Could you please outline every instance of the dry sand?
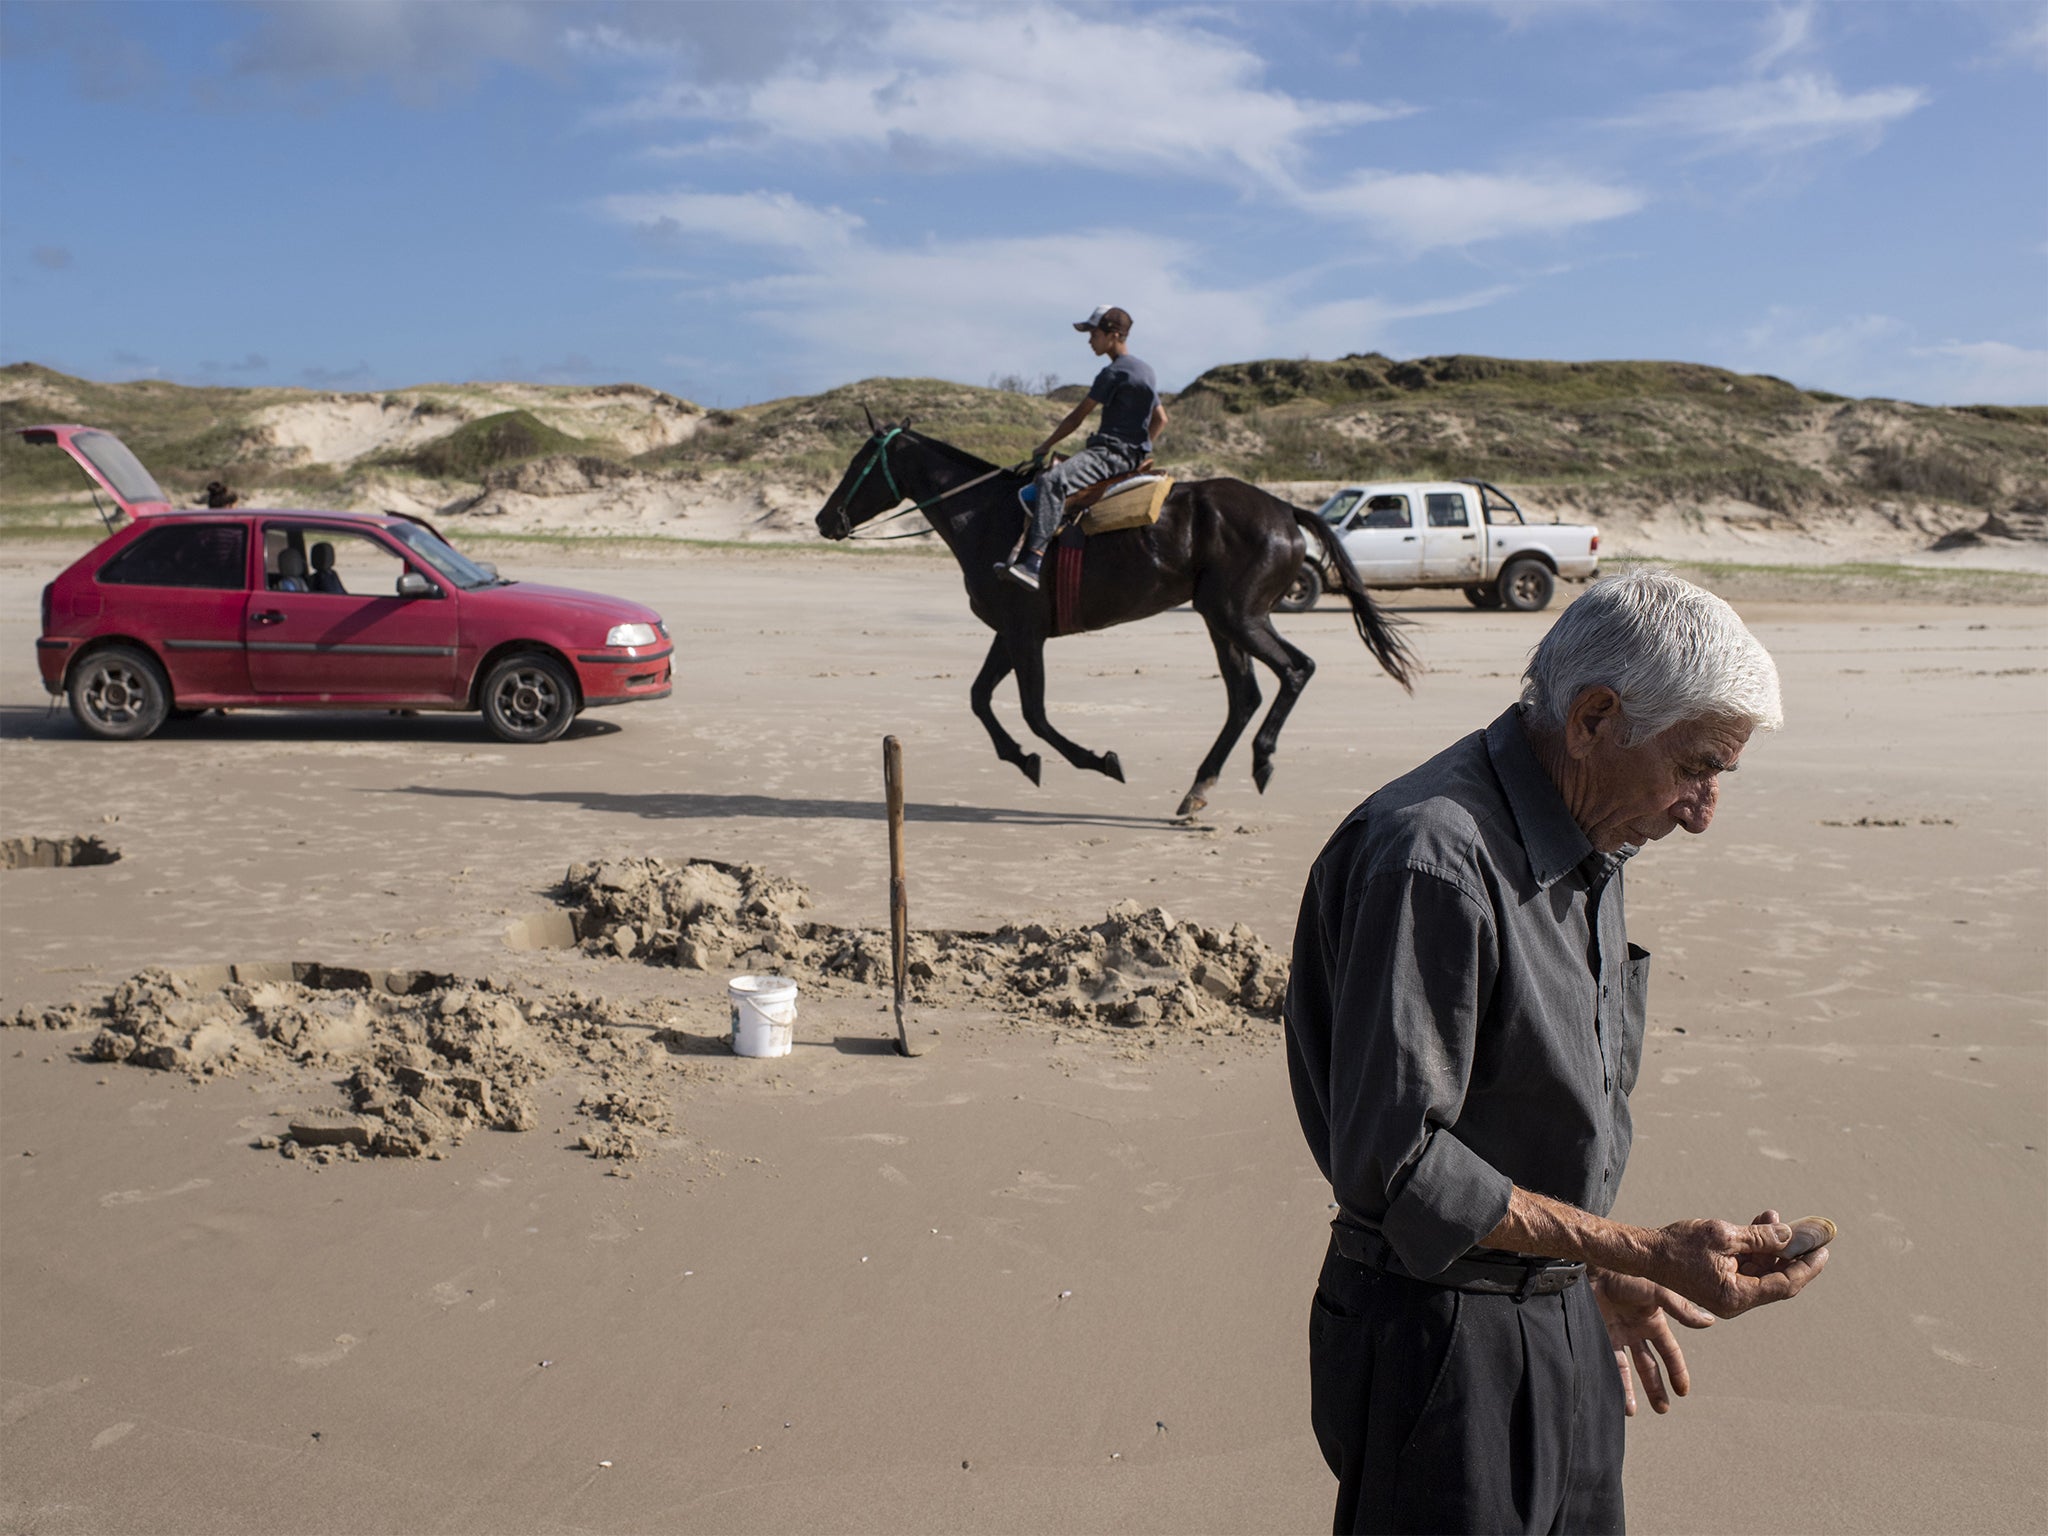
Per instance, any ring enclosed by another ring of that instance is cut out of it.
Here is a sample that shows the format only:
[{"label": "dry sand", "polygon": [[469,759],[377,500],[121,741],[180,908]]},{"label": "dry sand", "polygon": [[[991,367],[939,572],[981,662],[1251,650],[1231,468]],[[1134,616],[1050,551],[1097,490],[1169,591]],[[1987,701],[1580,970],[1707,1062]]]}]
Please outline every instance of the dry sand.
[{"label": "dry sand", "polygon": [[[1072,735],[1123,754],[1129,786],[1048,764],[1043,790],[994,760],[964,698],[986,643],[943,561],[689,556],[512,573],[614,590],[660,607],[680,644],[675,699],[590,715],[557,745],[513,750],[468,717],[235,715],[174,724],[143,746],[90,745],[46,709],[33,673],[34,590],[69,554],[22,544],[0,550],[0,834],[22,850],[0,873],[0,1017],[80,1006],[61,1029],[0,1029],[0,1527],[11,1531],[1306,1530],[1326,1528],[1331,1487],[1306,1426],[1305,1315],[1329,1199],[1294,1126],[1277,1026],[1262,1012],[1251,936],[1284,954],[1307,862],[1358,797],[1501,709],[1544,619],[1406,602],[1431,670],[1411,700],[1376,672],[1336,607],[1283,622],[1321,664],[1260,798],[1241,748],[1201,825],[1167,820],[1222,713],[1211,653],[1189,613],[1053,648],[1051,710]],[[1695,1397],[1631,1427],[1629,1493],[1637,1531],[2039,1530],[2048,1524],[2044,974],[2048,616],[2033,608],[1745,604],[1785,672],[1790,728],[1752,751],[1708,837],[1659,845],[1632,868],[1633,933],[1657,958],[1624,1219],[1823,1213],[1842,1225],[1833,1263],[1806,1297],[1688,1338]],[[956,968],[933,937],[917,1017],[939,1049],[902,1061],[866,942],[887,914],[878,742],[905,740],[913,922],[978,938]],[[805,977],[797,1053],[761,1063],[724,1054],[723,968],[764,952]],[[363,1155],[405,1098],[439,1117],[415,1155]],[[1233,997],[1184,981],[1234,941]],[[149,967],[168,967],[105,1019],[83,1013]],[[115,862],[43,857],[95,837]],[[701,863],[754,868],[723,887]]]}]

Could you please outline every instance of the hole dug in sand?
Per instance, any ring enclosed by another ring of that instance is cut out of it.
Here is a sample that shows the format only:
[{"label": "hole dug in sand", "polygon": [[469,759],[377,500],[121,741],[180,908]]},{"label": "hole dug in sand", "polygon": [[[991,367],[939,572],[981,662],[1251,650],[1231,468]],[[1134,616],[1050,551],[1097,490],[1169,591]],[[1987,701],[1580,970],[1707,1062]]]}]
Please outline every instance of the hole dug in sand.
[{"label": "hole dug in sand", "polygon": [[71,836],[59,838],[29,837],[0,840],[0,870],[48,869],[101,866],[118,862],[122,854],[96,837]]},{"label": "hole dug in sand", "polygon": [[[1125,900],[1094,925],[1010,925],[991,933],[913,931],[908,940],[910,990],[918,1002],[1101,1025],[1243,1033],[1278,1019],[1287,979],[1287,961],[1241,923],[1226,932],[1178,921],[1163,910]],[[797,920],[812,900],[803,886],[750,865],[630,858],[570,867],[558,892],[587,951],[695,969],[773,972],[821,986],[887,987],[892,977],[888,934]]]},{"label": "hole dug in sand", "polygon": [[310,1094],[337,1100],[291,1113],[286,1133],[257,1143],[318,1161],[365,1156],[442,1157],[474,1130],[527,1131],[537,1123],[531,1092],[542,1081],[568,1075],[582,1091],[577,1113],[593,1123],[576,1144],[597,1158],[638,1158],[674,1128],[659,1078],[676,1070],[660,1029],[660,1005],[613,1004],[581,994],[523,995],[490,978],[474,982],[434,972],[378,971],[292,962],[146,970],[123,982],[93,1009],[74,1004],[6,1021],[16,1026],[58,1030],[100,1026],[83,1054],[89,1060],[186,1073],[196,1080],[253,1071],[303,1079]]}]

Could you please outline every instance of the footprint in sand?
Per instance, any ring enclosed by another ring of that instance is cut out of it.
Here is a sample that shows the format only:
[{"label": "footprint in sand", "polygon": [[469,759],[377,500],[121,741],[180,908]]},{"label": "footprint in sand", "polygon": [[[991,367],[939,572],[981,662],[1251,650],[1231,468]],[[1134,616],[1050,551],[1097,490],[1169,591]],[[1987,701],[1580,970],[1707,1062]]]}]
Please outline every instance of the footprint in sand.
[{"label": "footprint in sand", "polygon": [[1079,1186],[1054,1182],[1048,1174],[1033,1170],[1020,1170],[1018,1183],[993,1192],[998,1195],[1051,1204],[1067,1203],[1068,1193]]},{"label": "footprint in sand", "polygon": [[306,1369],[320,1369],[339,1362],[360,1342],[355,1336],[344,1333],[335,1337],[333,1347],[321,1351],[301,1353],[291,1356],[291,1363]]},{"label": "footprint in sand", "polygon": [[103,1430],[91,1441],[90,1450],[98,1451],[114,1444],[134,1431],[136,1425],[131,1422],[120,1422]]},{"label": "footprint in sand", "polygon": [[884,1180],[898,1186],[908,1186],[911,1182],[908,1176],[895,1166],[885,1163],[879,1166],[878,1172]]},{"label": "footprint in sand", "polygon": [[98,1203],[103,1207],[108,1208],[144,1203],[187,1193],[210,1186],[212,1180],[201,1178],[189,1180],[169,1189],[150,1191],[138,1189],[110,1192],[101,1196]]},{"label": "footprint in sand", "polygon": [[1942,1360],[1961,1366],[1983,1369],[1975,1360],[1960,1351],[1939,1342],[1942,1337],[1953,1333],[1954,1324],[1945,1319],[1924,1315],[1915,1315],[1910,1319],[1913,1325],[1929,1342],[1933,1353]]}]

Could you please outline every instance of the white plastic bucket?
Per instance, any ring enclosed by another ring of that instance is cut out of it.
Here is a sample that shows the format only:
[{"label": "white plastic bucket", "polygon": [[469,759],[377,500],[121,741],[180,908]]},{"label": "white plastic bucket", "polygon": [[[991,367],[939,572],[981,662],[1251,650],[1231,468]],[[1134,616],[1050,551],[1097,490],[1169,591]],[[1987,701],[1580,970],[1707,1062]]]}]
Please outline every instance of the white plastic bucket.
[{"label": "white plastic bucket", "polygon": [[731,1019],[731,1046],[736,1055],[755,1057],[773,1057],[791,1054],[797,1009],[797,983],[787,978],[767,975],[744,975],[732,978],[728,985]]}]

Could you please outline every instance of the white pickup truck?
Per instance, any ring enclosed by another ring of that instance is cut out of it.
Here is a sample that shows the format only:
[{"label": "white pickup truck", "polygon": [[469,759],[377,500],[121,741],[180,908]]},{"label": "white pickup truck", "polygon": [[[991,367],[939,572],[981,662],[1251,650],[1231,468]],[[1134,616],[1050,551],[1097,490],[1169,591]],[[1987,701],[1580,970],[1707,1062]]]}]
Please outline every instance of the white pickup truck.
[{"label": "white pickup truck", "polygon": [[[1385,481],[1344,487],[1317,510],[1334,529],[1367,586],[1376,588],[1459,587],[1476,607],[1534,612],[1547,606],[1557,581],[1586,581],[1598,576],[1599,531],[1590,525],[1530,522],[1510,497],[1486,481]],[[1277,606],[1288,613],[1308,610],[1332,580],[1312,553],[1295,584]]]}]

